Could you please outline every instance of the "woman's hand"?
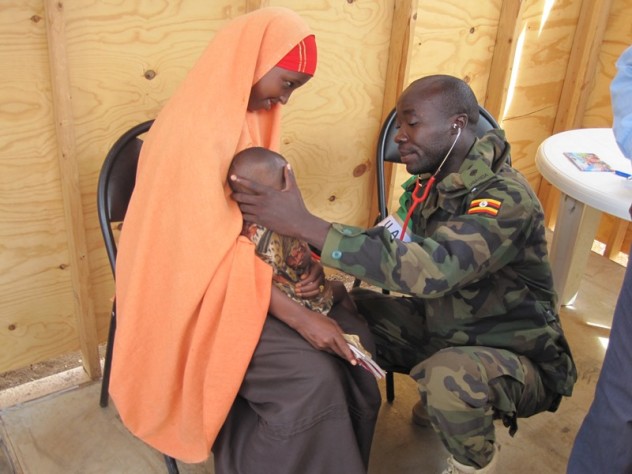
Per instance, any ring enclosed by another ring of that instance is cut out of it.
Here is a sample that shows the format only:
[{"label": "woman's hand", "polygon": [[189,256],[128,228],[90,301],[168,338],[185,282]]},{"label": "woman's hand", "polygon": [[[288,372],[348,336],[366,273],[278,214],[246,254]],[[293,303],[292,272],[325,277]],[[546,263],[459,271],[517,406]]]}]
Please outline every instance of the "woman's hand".
[{"label": "woman's hand", "polygon": [[304,339],[316,349],[335,354],[348,361],[353,365],[357,365],[357,361],[343,336],[343,331],[336,321],[321,313],[312,311],[290,299],[282,290],[273,285],[269,311],[276,317],[298,332]]},{"label": "woman's hand", "polygon": [[314,298],[323,293],[327,284],[323,267],[319,262],[312,260],[307,273],[303,273],[299,282],[295,284],[295,291],[298,296],[304,298]]},{"label": "woman's hand", "polygon": [[328,352],[335,354],[348,361],[353,365],[357,365],[357,361],[343,336],[343,331],[340,327],[337,322],[321,313],[310,311],[305,308],[304,309],[310,313],[307,317],[301,318],[294,328],[296,331],[316,349]]}]

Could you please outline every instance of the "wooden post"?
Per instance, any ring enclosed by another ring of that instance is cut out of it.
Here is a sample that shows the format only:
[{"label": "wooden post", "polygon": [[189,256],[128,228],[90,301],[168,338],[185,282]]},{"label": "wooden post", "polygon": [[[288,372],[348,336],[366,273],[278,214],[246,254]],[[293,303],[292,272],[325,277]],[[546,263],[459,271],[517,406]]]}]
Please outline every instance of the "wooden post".
[{"label": "wooden post", "polygon": [[92,380],[100,377],[101,373],[98,351],[98,340],[95,317],[90,292],[90,275],[78,170],[68,69],[63,9],[63,2],[59,0],[45,0],[44,4],[46,13],[49,54],[56,135],[58,144],[58,153],[70,266],[74,308],[84,369]]},{"label": "wooden post", "polygon": [[617,219],[614,231],[610,235],[606,244],[604,255],[613,260],[618,254],[622,249],[622,245],[627,232],[629,222],[625,220],[621,219]]},{"label": "wooden post", "polygon": [[504,110],[509,88],[516,48],[516,40],[520,32],[523,4],[522,0],[504,0],[501,5],[495,45],[491,63],[485,99],[483,105],[498,122],[501,126],[504,118]]},{"label": "wooden post", "polygon": [[[398,0],[394,2],[394,7],[387,67],[381,117],[381,125],[395,106],[400,94],[404,88],[408,77],[409,61],[413,42],[417,15],[417,0]],[[386,162],[384,171],[385,187],[387,198],[387,203],[393,187],[392,178],[392,164]],[[378,212],[377,190],[374,186],[371,197],[371,210],[368,225],[373,225]],[[377,145],[377,135],[375,141]]]},{"label": "wooden post", "polygon": [[556,133],[567,130],[581,128],[586,106],[594,81],[596,68],[600,49],[611,8],[612,0],[583,0],[570,54],[553,130]]},{"label": "wooden post", "polygon": [[399,0],[394,3],[394,11],[392,25],[384,93],[384,97],[382,109],[382,121],[384,120],[396,104],[398,98],[406,83],[408,75],[410,53],[414,36],[417,13],[417,0]]},{"label": "wooden post", "polygon": [[550,229],[554,229],[553,224],[557,218],[559,207],[560,192],[542,177],[537,193],[543,205],[545,214],[545,226]]}]

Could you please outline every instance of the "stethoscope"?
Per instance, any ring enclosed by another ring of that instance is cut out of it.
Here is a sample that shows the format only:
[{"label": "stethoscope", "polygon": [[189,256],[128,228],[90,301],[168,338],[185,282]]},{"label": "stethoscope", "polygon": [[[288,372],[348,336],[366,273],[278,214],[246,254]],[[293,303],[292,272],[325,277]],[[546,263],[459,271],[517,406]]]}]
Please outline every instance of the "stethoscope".
[{"label": "stethoscope", "polygon": [[[448,151],[437,169],[427,182],[425,188],[422,189],[421,180],[419,176],[417,177],[413,191],[411,195],[413,202],[408,211],[402,227],[402,230],[400,234],[400,239],[403,240],[411,217],[415,208],[426,200],[439,172],[446,161],[461,135],[461,129],[457,124],[453,124],[453,128],[457,129],[457,135]],[[419,195],[419,191],[423,191],[420,197]]]}]

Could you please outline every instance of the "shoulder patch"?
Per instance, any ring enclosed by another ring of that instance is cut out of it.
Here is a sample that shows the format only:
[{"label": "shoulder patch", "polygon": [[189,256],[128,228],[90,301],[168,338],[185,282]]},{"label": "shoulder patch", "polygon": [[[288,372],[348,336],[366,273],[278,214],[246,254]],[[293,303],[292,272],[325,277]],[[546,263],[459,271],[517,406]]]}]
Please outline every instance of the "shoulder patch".
[{"label": "shoulder patch", "polygon": [[496,216],[501,208],[502,202],[495,199],[484,198],[480,199],[476,199],[471,202],[467,214],[486,214],[492,216]]}]

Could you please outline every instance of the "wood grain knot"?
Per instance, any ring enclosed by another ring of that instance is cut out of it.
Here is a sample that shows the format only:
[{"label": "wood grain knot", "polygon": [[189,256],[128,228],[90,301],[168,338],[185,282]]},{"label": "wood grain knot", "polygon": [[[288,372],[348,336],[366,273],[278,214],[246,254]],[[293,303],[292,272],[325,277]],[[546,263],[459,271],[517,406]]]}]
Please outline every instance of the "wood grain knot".
[{"label": "wood grain knot", "polygon": [[355,177],[359,177],[366,173],[368,168],[367,164],[366,163],[362,163],[354,168],[353,172],[353,176]]},{"label": "wood grain knot", "polygon": [[145,79],[150,80],[154,79],[156,77],[156,73],[154,70],[150,69],[146,71],[145,70],[144,75]]}]

